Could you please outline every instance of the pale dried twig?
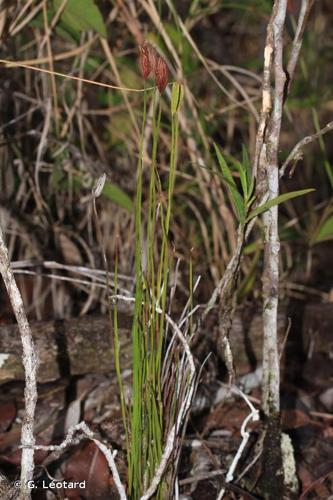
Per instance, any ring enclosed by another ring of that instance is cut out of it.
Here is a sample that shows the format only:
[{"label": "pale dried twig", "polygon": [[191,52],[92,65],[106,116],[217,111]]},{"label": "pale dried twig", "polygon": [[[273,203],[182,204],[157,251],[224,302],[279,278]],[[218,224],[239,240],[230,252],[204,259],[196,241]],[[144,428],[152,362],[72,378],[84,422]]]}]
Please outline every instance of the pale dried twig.
[{"label": "pale dried twig", "polygon": [[[227,474],[225,480],[226,483],[230,483],[233,479],[235,470],[250,437],[250,433],[246,430],[247,426],[250,421],[254,422],[259,420],[259,412],[252,404],[246,395],[237,387],[233,387],[231,390],[242,397],[251,410],[251,412],[245,419],[242,424],[241,431],[242,440],[235,456],[230,466]],[[217,500],[221,500],[223,498],[225,491],[225,487],[223,487],[218,495]]]},{"label": "pale dried twig", "polygon": [[280,169],[279,174],[280,179],[284,175],[291,162],[295,162],[293,168],[290,174],[291,176],[295,166],[295,165],[302,157],[302,153],[303,147],[315,141],[320,137],[333,129],[333,120],[324,127],[316,133],[311,135],[304,138],[296,144],[287,158]]},{"label": "pale dried twig", "polygon": [[21,460],[21,496],[23,500],[29,500],[31,496],[28,487],[28,481],[32,480],[34,469],[34,451],[33,447],[35,443],[34,430],[34,425],[35,411],[37,399],[37,385],[36,381],[37,367],[37,361],[30,327],[25,313],[24,306],[20,292],[15,281],[14,275],[11,269],[8,254],[1,227],[0,228],[0,271],[4,281],[20,331],[23,350],[23,362],[25,373],[25,416],[22,424],[21,439],[22,445],[26,445],[30,447],[23,449]]},{"label": "pale dried twig", "polygon": [[308,17],[313,4],[315,0],[302,0],[297,26],[293,42],[293,44],[289,60],[287,67],[288,81],[288,89],[290,89],[292,82],[300,51],[302,45],[303,35]]},{"label": "pale dried twig", "polygon": [[[127,500],[127,498],[124,487],[121,481],[116,465],[115,461],[115,457],[117,453],[117,450],[112,451],[103,443],[94,437],[94,433],[93,433],[85,422],[81,422],[76,425],[71,427],[68,431],[66,437],[60,445],[36,445],[32,447],[36,450],[57,451],[64,449],[68,446],[74,443],[74,434],[79,431],[80,431],[88,438],[92,440],[104,455],[112,472],[113,478],[118,492],[121,500]],[[28,449],[31,447],[22,446],[23,450]]]}]

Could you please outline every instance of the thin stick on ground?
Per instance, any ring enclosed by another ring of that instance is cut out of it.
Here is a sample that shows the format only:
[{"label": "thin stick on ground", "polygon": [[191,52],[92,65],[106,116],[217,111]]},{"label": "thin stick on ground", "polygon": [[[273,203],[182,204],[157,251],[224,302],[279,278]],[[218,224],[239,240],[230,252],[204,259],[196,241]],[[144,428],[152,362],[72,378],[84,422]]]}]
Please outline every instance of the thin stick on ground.
[{"label": "thin stick on ground", "polygon": [[[34,449],[39,450],[54,451],[58,451],[63,450],[70,445],[76,444],[75,434],[80,431],[88,438],[92,440],[104,455],[107,461],[113,476],[114,482],[118,492],[121,500],[127,500],[125,489],[121,481],[116,465],[115,461],[115,457],[117,453],[117,450],[112,451],[102,442],[95,438],[94,434],[85,422],[81,422],[76,425],[71,427],[68,431],[66,437],[60,445],[38,445],[34,446]],[[23,450],[25,449],[23,446]]]},{"label": "thin stick on ground", "polygon": [[21,442],[24,447],[22,452],[21,463],[21,500],[28,500],[31,498],[30,491],[28,487],[28,481],[32,480],[34,469],[34,447],[35,442],[34,431],[34,425],[35,411],[37,399],[37,386],[36,382],[37,366],[37,361],[30,327],[25,313],[23,301],[15,280],[8,256],[8,251],[4,239],[2,230],[0,226],[0,271],[6,287],[19,328],[23,349],[23,358],[22,360],[25,372],[25,390],[24,394],[25,400],[25,415],[22,423]]},{"label": "thin stick on ground", "polygon": [[[254,408],[254,407],[245,394],[239,389],[235,387],[236,388],[232,388],[232,392],[234,392],[241,396],[249,407],[251,412],[244,420],[241,428],[241,432],[242,440],[239,447],[229,468],[225,481],[226,483],[230,483],[233,479],[236,468],[246,446],[250,437],[250,433],[246,429],[247,425],[250,421],[254,422],[259,420],[259,411]],[[226,489],[224,485],[218,496],[216,500],[221,500],[223,497]]]}]

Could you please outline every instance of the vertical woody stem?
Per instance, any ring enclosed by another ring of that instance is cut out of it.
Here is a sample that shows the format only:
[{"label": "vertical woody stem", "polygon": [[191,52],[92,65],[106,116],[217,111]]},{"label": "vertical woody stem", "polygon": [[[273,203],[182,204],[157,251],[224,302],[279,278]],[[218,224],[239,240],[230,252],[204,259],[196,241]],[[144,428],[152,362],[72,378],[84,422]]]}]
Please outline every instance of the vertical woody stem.
[{"label": "vertical woody stem", "polygon": [[[278,297],[279,285],[279,254],[280,246],[278,230],[278,208],[276,204],[263,214],[264,232],[264,260],[263,283],[263,361],[262,404],[265,417],[265,433],[264,440],[262,486],[266,498],[281,498],[284,485],[281,444],[280,415],[280,373],[277,330]],[[261,116],[258,130],[254,168],[254,172],[257,177],[257,198],[262,200],[263,194],[269,200],[279,196],[279,179],[278,154],[286,79],[286,75],[283,67],[283,31],[286,13],[287,0],[275,0],[271,17],[267,30],[266,44],[264,58],[263,94]],[[272,482],[272,474],[276,478]]]},{"label": "vertical woody stem", "polygon": [[[278,231],[278,206],[273,206],[264,215],[265,241],[263,290],[264,307],[263,312],[264,347],[263,352],[263,408],[266,416],[271,417],[279,413],[280,407],[279,389],[280,391],[279,358],[277,336],[277,319],[279,276],[279,253],[280,247]],[[267,148],[266,173],[268,192],[268,200],[279,196],[279,184],[278,153],[286,76],[283,66],[283,30],[286,12],[287,0],[275,0],[271,22],[272,30],[272,44],[271,51],[274,57],[273,70],[275,84],[272,110],[268,122],[266,141]]]},{"label": "vertical woody stem", "polygon": [[[287,5],[287,0],[274,0],[272,14],[267,30],[264,60],[262,109],[258,129],[253,170],[256,180],[256,194],[258,200],[269,200],[279,196],[279,179],[284,173],[286,164],[279,173],[278,159],[281,125],[284,101],[291,85],[299,55],[307,17],[314,2],[310,0],[302,0],[296,31],[286,72],[283,66],[283,36]],[[280,373],[277,330],[277,322],[279,279],[279,256],[280,246],[278,230],[278,207],[276,205],[263,214],[264,232],[263,310],[263,362],[262,405],[265,417],[263,457],[263,470],[261,486],[267,499],[284,498],[284,491],[288,494],[290,487],[283,474],[282,459],[280,417]]]}]

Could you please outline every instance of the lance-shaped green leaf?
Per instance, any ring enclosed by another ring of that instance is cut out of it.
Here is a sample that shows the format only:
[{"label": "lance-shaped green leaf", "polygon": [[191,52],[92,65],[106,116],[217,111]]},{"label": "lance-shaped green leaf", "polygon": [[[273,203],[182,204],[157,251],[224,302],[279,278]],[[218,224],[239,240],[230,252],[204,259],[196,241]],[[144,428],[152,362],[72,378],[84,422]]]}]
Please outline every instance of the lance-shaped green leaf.
[{"label": "lance-shaped green leaf", "polygon": [[102,190],[101,194],[106,198],[112,201],[121,207],[129,211],[133,211],[133,203],[130,197],[120,188],[115,184],[106,181]]},{"label": "lance-shaped green leaf", "polygon": [[246,172],[247,184],[247,199],[249,199],[253,193],[254,187],[254,178],[253,174],[250,160],[248,154],[248,152],[244,144],[242,146],[242,165]]},{"label": "lance-shaped green leaf", "polygon": [[231,194],[231,198],[236,210],[238,219],[242,224],[245,222],[245,208],[243,198],[241,194],[239,193],[235,182],[232,175],[231,171],[217,145],[214,143],[215,150],[223,177],[223,178],[227,185]]},{"label": "lance-shaped green leaf", "polygon": [[238,161],[237,162],[236,160],[235,165],[240,175],[240,179],[243,193],[243,198],[246,200],[248,196],[248,189],[247,176],[246,171],[243,165]]},{"label": "lance-shaped green leaf", "polygon": [[307,194],[315,190],[312,188],[310,189],[300,190],[287,193],[281,195],[269,200],[265,203],[259,206],[252,211],[251,211],[246,220],[248,223],[250,220],[266,211],[272,207],[282,203],[288,200]]}]

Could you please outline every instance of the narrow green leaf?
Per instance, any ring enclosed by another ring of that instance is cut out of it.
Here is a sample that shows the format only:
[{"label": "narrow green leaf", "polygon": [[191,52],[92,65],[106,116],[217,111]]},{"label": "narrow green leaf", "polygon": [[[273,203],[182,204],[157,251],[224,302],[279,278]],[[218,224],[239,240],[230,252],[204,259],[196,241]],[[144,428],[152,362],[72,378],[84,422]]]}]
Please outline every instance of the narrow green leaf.
[{"label": "narrow green leaf", "polygon": [[252,171],[252,167],[248,154],[248,152],[244,144],[242,144],[242,164],[246,171],[247,182],[248,192],[247,197],[250,198],[253,193],[254,187],[254,177]]},{"label": "narrow green leaf", "polygon": [[229,182],[231,184],[236,188],[236,184],[232,176],[231,171],[224,158],[220,150],[216,144],[215,142],[214,145],[215,150],[218,160],[221,170],[222,174]]},{"label": "narrow green leaf", "polygon": [[177,112],[182,104],[184,92],[183,85],[179,84],[180,83],[174,82],[172,87],[171,104],[171,113],[173,114],[177,113]]},{"label": "narrow green leaf", "polygon": [[309,193],[315,190],[312,188],[310,189],[300,190],[287,193],[281,195],[274,198],[259,206],[255,210],[251,211],[246,220],[246,222],[250,221],[250,220],[271,208],[272,207],[282,203],[293,198],[301,196]]},{"label": "narrow green leaf", "polygon": [[[68,27],[70,31],[79,34],[83,31],[91,29],[100,34],[101,36],[106,37],[106,29],[104,21],[100,11],[93,0],[68,0],[61,15],[60,19],[64,26]],[[62,4],[62,0],[53,0],[53,4],[56,12]]]},{"label": "narrow green leaf", "polygon": [[129,196],[121,189],[116,185],[107,181],[104,186],[102,193],[105,198],[109,199],[114,202],[121,207],[129,211],[133,211],[133,203]]},{"label": "narrow green leaf", "polygon": [[246,171],[244,167],[241,163],[237,161],[235,164],[238,171],[240,175],[240,179],[242,188],[243,194],[244,199],[247,199],[248,195],[248,187]]},{"label": "narrow green leaf", "polygon": [[318,233],[315,238],[314,243],[317,243],[333,239],[333,216],[331,216],[325,220],[319,229]]},{"label": "narrow green leaf", "polygon": [[230,191],[231,197],[236,210],[238,219],[241,223],[245,223],[245,207],[243,198],[239,192],[238,192],[236,184],[231,173],[231,171],[217,145],[214,142],[214,146],[218,160],[224,180],[228,186]]}]

